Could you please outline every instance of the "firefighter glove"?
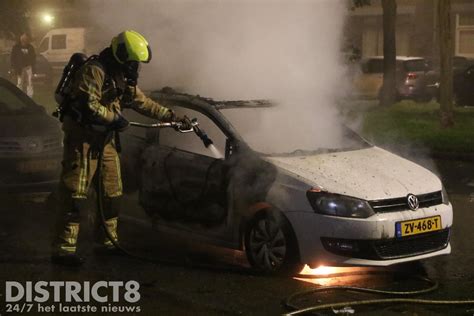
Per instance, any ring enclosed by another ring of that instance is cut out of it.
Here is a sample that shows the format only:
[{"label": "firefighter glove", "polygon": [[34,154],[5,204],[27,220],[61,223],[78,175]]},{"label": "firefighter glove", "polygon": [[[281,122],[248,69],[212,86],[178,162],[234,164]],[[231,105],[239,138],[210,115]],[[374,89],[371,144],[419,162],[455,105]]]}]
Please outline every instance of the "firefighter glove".
[{"label": "firefighter glove", "polygon": [[191,121],[188,117],[184,116],[185,117],[179,117],[175,116],[174,121],[178,123],[180,123],[181,127],[180,125],[179,129],[184,130],[188,130],[193,129],[193,127],[191,123]]},{"label": "firefighter glove", "polygon": [[110,129],[115,131],[122,132],[126,130],[129,126],[130,123],[129,122],[122,114],[118,113],[114,113],[114,118],[110,125],[109,126]]}]

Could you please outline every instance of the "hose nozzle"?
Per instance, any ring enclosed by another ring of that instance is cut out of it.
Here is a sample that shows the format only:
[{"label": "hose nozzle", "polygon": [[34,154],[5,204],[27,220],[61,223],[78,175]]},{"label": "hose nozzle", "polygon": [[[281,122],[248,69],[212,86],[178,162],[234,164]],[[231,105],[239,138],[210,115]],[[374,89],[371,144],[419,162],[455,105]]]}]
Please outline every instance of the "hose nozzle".
[{"label": "hose nozzle", "polygon": [[186,116],[184,116],[185,125],[183,122],[178,121],[166,122],[160,122],[152,124],[147,124],[136,122],[130,122],[131,127],[132,126],[144,128],[173,128],[177,131],[181,133],[188,133],[193,132],[201,139],[203,143],[206,148],[213,144],[213,141],[210,139],[205,131],[199,127],[199,124],[196,118],[190,119]]},{"label": "hose nozzle", "polygon": [[192,126],[193,130],[197,136],[201,139],[205,147],[207,148],[214,143],[213,142],[211,139],[210,139],[205,131],[199,127],[199,124],[196,118],[194,118],[191,120],[187,117],[185,115],[185,119],[189,121],[190,126]]}]

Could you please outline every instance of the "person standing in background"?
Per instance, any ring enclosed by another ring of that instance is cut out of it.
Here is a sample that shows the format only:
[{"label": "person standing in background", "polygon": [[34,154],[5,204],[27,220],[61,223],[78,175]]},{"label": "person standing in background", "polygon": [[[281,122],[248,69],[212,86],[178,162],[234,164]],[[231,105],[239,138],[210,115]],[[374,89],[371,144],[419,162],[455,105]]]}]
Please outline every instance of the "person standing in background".
[{"label": "person standing in background", "polygon": [[35,68],[36,58],[36,53],[34,47],[30,43],[30,37],[25,33],[22,34],[18,43],[13,46],[11,56],[11,66],[17,79],[17,86],[23,91],[30,97],[33,97],[33,88],[32,79]]}]

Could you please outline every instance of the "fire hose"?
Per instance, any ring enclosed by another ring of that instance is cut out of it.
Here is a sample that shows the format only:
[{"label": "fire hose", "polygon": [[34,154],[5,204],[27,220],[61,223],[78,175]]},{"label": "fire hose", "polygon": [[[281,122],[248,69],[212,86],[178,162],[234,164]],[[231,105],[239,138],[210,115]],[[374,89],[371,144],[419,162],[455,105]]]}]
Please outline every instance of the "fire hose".
[{"label": "fire hose", "polygon": [[[282,315],[284,316],[308,314],[316,312],[316,311],[342,309],[342,312],[348,312],[348,307],[359,306],[391,304],[398,304],[402,303],[424,305],[474,305],[474,300],[438,300],[415,298],[405,298],[408,296],[413,296],[430,293],[436,291],[439,287],[439,283],[423,276],[413,274],[413,278],[427,283],[427,287],[421,289],[409,291],[392,291],[369,288],[346,286],[323,286],[304,291],[294,293],[284,300],[284,307],[291,311]],[[343,291],[384,295],[399,296],[385,299],[375,299],[359,300],[320,304],[304,307],[299,306],[294,302],[298,299],[320,292],[328,292],[330,291]]]},{"label": "fire hose", "polygon": [[[428,284],[427,287],[421,289],[409,291],[393,291],[359,287],[347,286],[323,286],[304,291],[294,293],[284,300],[283,305],[289,312],[282,314],[286,316],[306,314],[324,310],[343,308],[342,312],[346,311],[346,307],[403,303],[425,305],[474,305],[474,300],[436,300],[416,298],[407,298],[407,296],[414,296],[433,292],[439,288],[439,283],[423,276],[415,275],[412,277]],[[123,247],[120,244],[112,235],[107,226],[103,206],[103,190],[102,173],[103,151],[109,138],[106,136],[103,146],[99,152],[98,161],[97,205],[101,221],[101,225],[104,230],[107,237],[117,249],[126,255],[146,262],[176,266],[181,263],[165,258],[153,258],[134,253]],[[316,293],[329,291],[344,291],[384,295],[399,296],[391,298],[360,300],[320,304],[304,307],[298,306],[295,301],[302,298]],[[197,120],[193,119],[188,122],[191,127],[190,129],[183,129],[183,124],[179,122],[160,122],[152,124],[147,124],[136,122],[130,122],[130,126],[142,128],[172,128],[181,133],[189,133],[194,132],[203,142],[206,147],[212,144],[212,140],[207,135],[204,131],[199,128]],[[218,266],[200,263],[191,265],[198,268],[218,270]],[[226,271],[243,272],[243,268],[234,268],[226,267],[221,269]],[[298,278],[308,278],[308,275],[299,275]],[[189,266],[189,263],[182,263],[181,266]],[[248,268],[244,272],[249,273]]]}]

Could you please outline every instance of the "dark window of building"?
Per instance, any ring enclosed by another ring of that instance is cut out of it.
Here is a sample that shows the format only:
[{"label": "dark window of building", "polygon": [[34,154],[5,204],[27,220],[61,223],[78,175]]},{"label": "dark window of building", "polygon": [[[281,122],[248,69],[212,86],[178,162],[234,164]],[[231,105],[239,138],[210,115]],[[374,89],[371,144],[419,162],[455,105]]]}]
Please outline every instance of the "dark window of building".
[{"label": "dark window of building", "polygon": [[459,30],[459,54],[474,54],[474,30],[468,29],[464,30]]}]

